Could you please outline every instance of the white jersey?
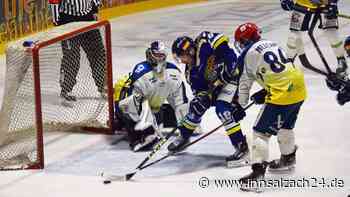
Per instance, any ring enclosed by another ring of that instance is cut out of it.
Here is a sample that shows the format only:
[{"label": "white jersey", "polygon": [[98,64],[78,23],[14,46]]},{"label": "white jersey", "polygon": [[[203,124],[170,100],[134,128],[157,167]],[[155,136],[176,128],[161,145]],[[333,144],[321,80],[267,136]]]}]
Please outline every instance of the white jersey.
[{"label": "white jersey", "polygon": [[184,83],[182,79],[181,72],[174,64],[168,63],[163,72],[159,73],[154,72],[151,66],[145,61],[136,65],[130,77],[131,78],[132,90],[131,95],[119,102],[119,107],[135,121],[137,122],[141,120],[141,114],[145,105],[144,102],[146,102],[146,106],[149,106],[150,110],[154,113],[159,111],[161,106],[166,102],[167,102],[171,105],[175,112],[177,120],[180,121],[188,111],[188,100],[186,94]]},{"label": "white jersey", "polygon": [[238,64],[241,71],[239,94],[240,103],[244,105],[248,102],[249,95],[249,91],[254,81],[257,81],[263,88],[267,90],[268,94],[266,98],[266,103],[270,103],[280,105],[287,105],[296,103],[304,100],[306,96],[306,93],[303,74],[299,67],[298,67],[291,62],[287,60],[285,53],[282,48],[279,47],[277,43],[265,40],[262,40],[255,43],[243,51],[238,59]]}]

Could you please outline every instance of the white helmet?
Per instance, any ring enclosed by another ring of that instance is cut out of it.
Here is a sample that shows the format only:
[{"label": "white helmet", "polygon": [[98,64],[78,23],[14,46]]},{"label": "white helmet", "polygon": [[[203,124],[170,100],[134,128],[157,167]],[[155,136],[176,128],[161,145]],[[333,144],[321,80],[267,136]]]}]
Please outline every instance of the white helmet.
[{"label": "white helmet", "polygon": [[166,48],[164,43],[158,40],[151,43],[149,48],[147,48],[146,53],[146,59],[151,65],[155,71],[159,73],[163,71],[163,69],[166,65],[166,61],[167,55]]}]

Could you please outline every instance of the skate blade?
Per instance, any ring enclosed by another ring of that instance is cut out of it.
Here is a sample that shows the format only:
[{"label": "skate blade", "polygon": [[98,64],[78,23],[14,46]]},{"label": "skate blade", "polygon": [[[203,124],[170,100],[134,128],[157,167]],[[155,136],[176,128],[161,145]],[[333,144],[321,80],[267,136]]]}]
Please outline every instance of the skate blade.
[{"label": "skate blade", "polygon": [[230,161],[226,163],[226,167],[229,168],[236,168],[240,167],[249,166],[251,163],[249,159],[250,158],[245,158],[238,160],[234,161]]},{"label": "skate blade", "polygon": [[277,174],[289,174],[294,173],[295,169],[295,168],[294,164],[293,166],[289,166],[282,168],[276,169],[268,168],[268,170],[270,173]]},{"label": "skate blade", "polygon": [[61,102],[60,102],[62,106],[70,108],[73,108],[74,106],[74,102],[73,101],[71,102],[64,99],[61,99]]},{"label": "skate blade", "polygon": [[248,192],[262,193],[264,190],[262,188],[258,187],[251,187],[243,185],[240,187],[240,189],[241,191]]}]

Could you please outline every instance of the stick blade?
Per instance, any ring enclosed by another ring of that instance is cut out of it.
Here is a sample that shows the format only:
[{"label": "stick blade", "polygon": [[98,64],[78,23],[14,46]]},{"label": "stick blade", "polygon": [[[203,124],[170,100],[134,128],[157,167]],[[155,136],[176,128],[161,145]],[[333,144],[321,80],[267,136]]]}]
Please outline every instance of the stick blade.
[{"label": "stick blade", "polygon": [[103,182],[105,184],[109,184],[113,182],[123,182],[128,180],[127,177],[127,175],[107,175],[107,176],[103,174],[101,175],[104,179],[105,178]]},{"label": "stick blade", "polygon": [[136,173],[137,172],[131,172],[133,173],[126,174],[125,177],[125,181],[127,181],[131,179]]}]

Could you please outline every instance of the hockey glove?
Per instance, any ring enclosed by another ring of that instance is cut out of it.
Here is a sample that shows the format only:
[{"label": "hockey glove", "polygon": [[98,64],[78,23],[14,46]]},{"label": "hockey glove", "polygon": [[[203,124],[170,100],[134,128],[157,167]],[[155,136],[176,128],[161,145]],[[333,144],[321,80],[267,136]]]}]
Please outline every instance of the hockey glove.
[{"label": "hockey glove", "polygon": [[294,4],[295,3],[291,0],[280,0],[281,5],[282,9],[286,11],[290,11],[293,10]]},{"label": "hockey glove", "polygon": [[211,104],[211,100],[208,94],[203,94],[195,97],[190,103],[190,112],[199,117],[203,117],[202,116],[205,112],[210,106]]},{"label": "hockey glove", "polygon": [[261,90],[253,94],[253,95],[249,98],[257,104],[264,104],[265,102],[265,98],[267,94],[267,91],[264,89]]},{"label": "hockey glove", "polygon": [[231,69],[231,72],[225,64],[226,63],[220,63],[222,64],[218,64],[216,70],[218,77],[218,78],[221,82],[225,84],[230,83],[233,81],[234,81],[234,77]]},{"label": "hockey glove", "polygon": [[327,75],[326,81],[325,79],[327,85],[329,89],[335,91],[339,91],[342,87],[341,83],[338,82],[336,76],[337,75],[331,74],[328,77]]},{"label": "hockey glove", "polygon": [[236,102],[232,103],[232,104],[234,108],[234,111],[232,112],[232,116],[236,123],[237,122],[238,122],[242,120],[246,115],[246,113],[242,106],[239,103]]},{"label": "hockey glove", "polygon": [[349,89],[344,88],[340,91],[338,92],[340,93],[338,93],[336,98],[339,105],[344,105],[345,103],[350,101],[350,93]]},{"label": "hockey glove", "polygon": [[336,19],[339,12],[338,11],[337,0],[329,0],[329,3],[326,8],[326,13],[325,17],[328,19]]}]

